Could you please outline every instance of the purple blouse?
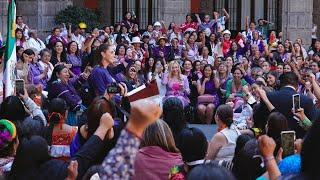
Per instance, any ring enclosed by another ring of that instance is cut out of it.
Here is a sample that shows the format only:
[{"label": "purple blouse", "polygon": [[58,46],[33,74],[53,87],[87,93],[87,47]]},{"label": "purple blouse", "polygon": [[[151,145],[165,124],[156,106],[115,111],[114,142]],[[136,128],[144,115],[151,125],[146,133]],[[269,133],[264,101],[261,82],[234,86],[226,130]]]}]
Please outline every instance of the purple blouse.
[{"label": "purple blouse", "polygon": [[70,70],[76,75],[79,76],[81,73],[81,69],[82,63],[81,58],[75,55],[67,54],[67,62],[68,64],[72,64],[72,66]]},{"label": "purple blouse", "polygon": [[85,81],[81,78],[75,77],[71,79],[70,79],[68,83],[66,84],[63,83],[59,80],[53,82],[48,89],[49,97],[50,99],[55,98],[61,98],[65,100],[70,108],[71,111],[75,110],[80,106],[82,102],[81,98],[78,94],[74,87],[74,85],[76,85],[78,83],[82,84],[83,81]]},{"label": "purple blouse", "polygon": [[205,89],[204,94],[217,95],[218,93],[218,91],[216,87],[215,86],[214,80],[211,80],[205,83]]},{"label": "purple blouse", "polygon": [[29,64],[28,79],[29,83],[32,84],[37,85],[41,84],[43,88],[46,88],[47,84],[48,76],[44,77],[46,78],[41,79],[40,77],[43,72],[44,71],[40,70],[40,67],[38,63],[33,63],[35,64]]},{"label": "purple blouse", "polygon": [[170,54],[170,46],[166,46],[162,47],[158,46],[154,48],[153,49],[153,55],[155,58],[156,59],[161,58],[160,56],[160,52],[163,52],[164,54],[165,59],[169,59],[168,58]]}]

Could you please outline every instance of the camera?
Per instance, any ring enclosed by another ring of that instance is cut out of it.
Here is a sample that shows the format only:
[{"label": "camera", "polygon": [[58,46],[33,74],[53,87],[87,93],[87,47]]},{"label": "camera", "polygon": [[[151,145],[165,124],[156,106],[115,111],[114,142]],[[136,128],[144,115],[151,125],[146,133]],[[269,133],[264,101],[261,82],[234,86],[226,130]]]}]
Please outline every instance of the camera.
[{"label": "camera", "polygon": [[121,90],[117,83],[111,83],[107,88],[107,93],[109,93],[114,94],[121,93]]}]

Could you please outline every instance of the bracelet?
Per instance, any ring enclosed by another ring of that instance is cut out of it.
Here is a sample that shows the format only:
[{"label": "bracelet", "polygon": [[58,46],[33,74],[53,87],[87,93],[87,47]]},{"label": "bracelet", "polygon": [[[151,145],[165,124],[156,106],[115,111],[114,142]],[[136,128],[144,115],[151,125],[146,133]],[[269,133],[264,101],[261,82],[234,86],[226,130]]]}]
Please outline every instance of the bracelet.
[{"label": "bracelet", "polygon": [[270,161],[275,159],[275,157],[274,156],[271,156],[264,158],[264,163],[266,164]]}]

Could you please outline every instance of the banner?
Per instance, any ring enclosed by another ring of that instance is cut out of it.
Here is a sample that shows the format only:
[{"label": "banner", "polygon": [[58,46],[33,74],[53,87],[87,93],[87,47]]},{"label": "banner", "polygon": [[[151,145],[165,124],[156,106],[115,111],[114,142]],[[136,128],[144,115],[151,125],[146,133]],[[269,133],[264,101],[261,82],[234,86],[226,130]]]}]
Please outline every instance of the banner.
[{"label": "banner", "polygon": [[8,10],[7,29],[7,34],[6,47],[4,61],[4,97],[7,97],[14,94],[15,84],[15,68],[17,59],[16,58],[16,41],[15,34],[16,24],[15,19],[16,21],[16,5],[14,0],[9,0]]}]

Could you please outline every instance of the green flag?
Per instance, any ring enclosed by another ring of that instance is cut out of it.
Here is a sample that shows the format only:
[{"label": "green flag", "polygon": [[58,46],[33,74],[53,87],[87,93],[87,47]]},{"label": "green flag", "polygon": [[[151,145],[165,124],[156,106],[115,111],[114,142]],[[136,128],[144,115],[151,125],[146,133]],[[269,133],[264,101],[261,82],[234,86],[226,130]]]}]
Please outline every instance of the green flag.
[{"label": "green flag", "polygon": [[6,47],[4,61],[4,97],[9,97],[7,96],[13,95],[15,87],[15,72],[14,74],[17,59],[16,56],[16,40],[15,36],[16,22],[15,23],[16,17],[16,5],[14,0],[8,0],[9,5],[8,6],[7,28],[7,34]]}]

